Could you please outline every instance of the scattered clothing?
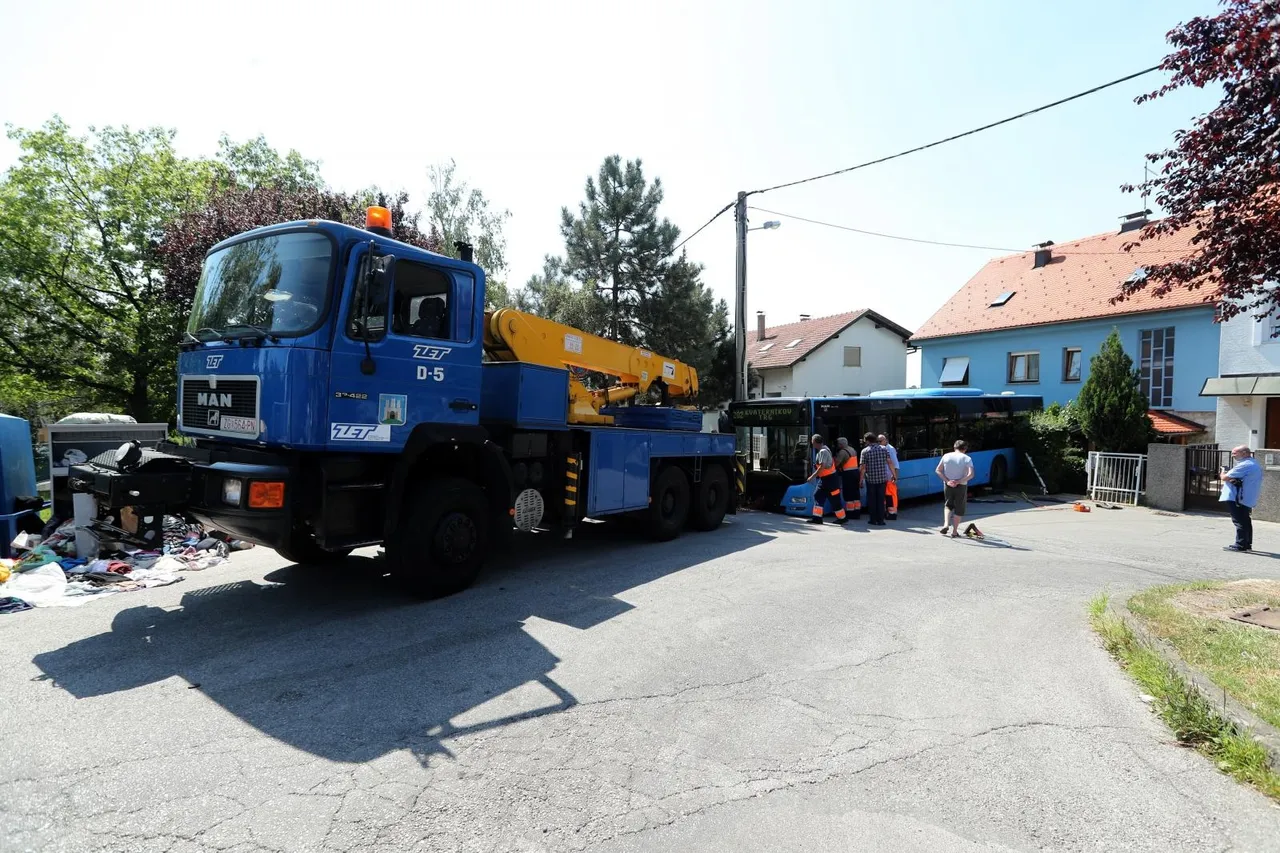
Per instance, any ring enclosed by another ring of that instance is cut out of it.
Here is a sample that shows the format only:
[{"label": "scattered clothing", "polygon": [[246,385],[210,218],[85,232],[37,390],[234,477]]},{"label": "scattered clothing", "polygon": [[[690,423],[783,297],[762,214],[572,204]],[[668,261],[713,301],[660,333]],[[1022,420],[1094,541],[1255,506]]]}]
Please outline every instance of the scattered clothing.
[{"label": "scattered clothing", "polygon": [[10,596],[8,597],[0,598],[0,615],[21,612],[26,610],[33,609],[32,605],[20,598]]}]

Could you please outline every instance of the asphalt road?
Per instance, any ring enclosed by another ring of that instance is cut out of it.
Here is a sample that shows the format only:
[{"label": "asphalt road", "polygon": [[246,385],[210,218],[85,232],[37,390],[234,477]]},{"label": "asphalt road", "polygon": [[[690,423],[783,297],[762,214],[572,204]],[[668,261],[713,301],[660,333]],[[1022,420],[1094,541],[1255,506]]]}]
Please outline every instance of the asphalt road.
[{"label": "asphalt road", "polygon": [[[1230,528],[1225,518],[1167,517],[1139,510],[1079,514],[1057,508],[1003,513],[982,523],[1005,544],[952,541],[936,534],[937,508],[925,506],[886,529],[810,527],[771,515],[743,514],[718,531],[650,545],[610,525],[595,526],[573,543],[537,536],[465,594],[430,604],[406,599],[382,578],[375,560],[353,559],[338,572],[291,567],[261,548],[173,587],[123,594],[76,609],[39,610],[0,619],[0,850],[279,851],[1093,850],[1280,851],[1280,809],[1176,745],[1088,630],[1085,605],[1094,594],[1192,578],[1280,577],[1280,559],[1222,553]],[[1280,527],[1259,523],[1258,547],[1280,549]]]}]

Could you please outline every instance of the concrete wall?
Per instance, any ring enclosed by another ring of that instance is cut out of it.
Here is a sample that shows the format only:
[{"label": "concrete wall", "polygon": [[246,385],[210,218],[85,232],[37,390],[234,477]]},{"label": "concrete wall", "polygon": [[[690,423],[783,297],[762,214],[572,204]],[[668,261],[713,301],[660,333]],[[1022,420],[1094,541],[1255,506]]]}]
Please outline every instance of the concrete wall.
[{"label": "concrete wall", "polygon": [[[1187,450],[1184,446],[1164,444],[1152,444],[1148,446],[1146,485],[1144,503],[1151,508],[1179,512],[1185,511],[1185,494],[1187,461],[1186,456]],[[1264,471],[1263,485],[1258,505],[1254,508],[1253,519],[1280,523],[1280,450],[1260,449],[1255,454]]]},{"label": "concrete wall", "polygon": [[1184,511],[1185,505],[1186,470],[1187,465],[1186,448],[1180,445],[1153,443],[1148,446],[1147,456],[1146,487],[1144,499],[1145,504],[1153,508],[1177,512]]},{"label": "concrete wall", "polygon": [[[1261,321],[1246,313],[1236,316],[1220,325],[1219,375],[1226,376],[1244,374],[1280,374],[1280,338],[1271,337],[1271,325],[1275,320],[1269,317]],[[1216,401],[1217,428],[1214,435],[1221,447],[1232,447],[1243,443],[1255,448],[1266,441],[1265,426],[1266,397],[1218,397]],[[1177,378],[1177,364],[1175,364],[1175,382]],[[1208,403],[1213,398],[1205,398]]]},{"label": "concrete wall", "polygon": [[[1198,395],[1207,377],[1218,375],[1214,368],[1219,347],[1219,325],[1214,323],[1214,310],[1207,306],[1100,320],[1058,324],[922,341],[922,387],[936,386],[946,357],[967,356],[970,360],[969,385],[990,392],[1012,391],[1043,396],[1046,405],[1054,402],[1065,403],[1075,398],[1089,373],[1090,360],[1112,329],[1118,329],[1123,346],[1137,366],[1140,350],[1140,333],[1144,330],[1173,326],[1175,330],[1173,405],[1165,408],[1201,423],[1213,420],[1214,402]],[[1029,351],[1040,353],[1040,380],[1035,383],[1008,383],[1008,353]],[[1082,351],[1081,381],[1063,381],[1064,349],[1078,346]]]},{"label": "concrete wall", "polygon": [[[752,395],[817,396],[865,395],[878,390],[892,390],[907,387],[907,346],[898,334],[886,328],[877,328],[873,318],[863,317],[845,329],[836,337],[822,345],[791,367],[759,370],[763,386]],[[844,349],[847,345],[861,347],[861,367],[844,367]]]}]

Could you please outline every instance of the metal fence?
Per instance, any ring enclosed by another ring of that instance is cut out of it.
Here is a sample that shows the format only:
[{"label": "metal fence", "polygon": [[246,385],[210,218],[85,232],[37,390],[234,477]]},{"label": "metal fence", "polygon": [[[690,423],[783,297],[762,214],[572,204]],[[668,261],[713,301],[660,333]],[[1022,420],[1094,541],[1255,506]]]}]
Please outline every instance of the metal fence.
[{"label": "metal fence", "polygon": [[1146,458],[1145,454],[1130,454],[1090,452],[1087,463],[1089,497],[1096,501],[1132,505],[1137,505],[1145,490]]}]

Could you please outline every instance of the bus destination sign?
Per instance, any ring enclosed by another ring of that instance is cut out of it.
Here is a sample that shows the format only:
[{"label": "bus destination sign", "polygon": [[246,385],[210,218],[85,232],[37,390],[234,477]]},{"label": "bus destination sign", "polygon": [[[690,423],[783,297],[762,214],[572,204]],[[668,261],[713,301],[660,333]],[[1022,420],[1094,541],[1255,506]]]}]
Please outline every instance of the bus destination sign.
[{"label": "bus destination sign", "polygon": [[802,424],[807,422],[803,406],[796,404],[757,404],[731,407],[731,416],[735,427],[767,426],[777,424]]}]

